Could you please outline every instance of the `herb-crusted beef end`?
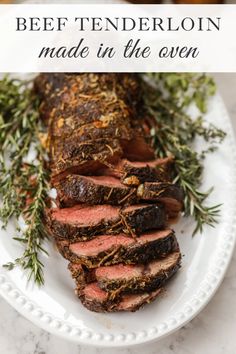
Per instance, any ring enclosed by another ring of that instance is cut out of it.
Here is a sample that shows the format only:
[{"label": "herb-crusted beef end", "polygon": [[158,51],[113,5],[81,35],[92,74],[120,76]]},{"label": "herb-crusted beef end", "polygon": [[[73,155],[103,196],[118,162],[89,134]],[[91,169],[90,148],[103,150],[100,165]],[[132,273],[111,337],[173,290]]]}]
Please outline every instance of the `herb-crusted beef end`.
[{"label": "herb-crusted beef end", "polygon": [[[46,121],[55,119],[58,115],[57,110],[61,116],[65,112],[75,120],[86,122],[97,120],[100,116],[105,114],[109,109],[121,101],[120,106],[125,103],[129,108],[129,110],[133,109],[135,113],[140,103],[141,93],[138,76],[133,74],[118,74],[106,73],[100,74],[92,73],[78,74],[49,73],[38,75],[35,81],[35,90],[42,100],[41,109],[41,115]],[[101,101],[104,105],[97,106]],[[85,106],[91,102],[93,104]]]},{"label": "herb-crusted beef end", "polygon": [[133,138],[134,132],[130,125],[128,117],[121,119],[120,115],[116,112],[107,116],[103,116],[98,120],[91,123],[88,123],[81,126],[76,130],[72,126],[70,134],[66,135],[64,129],[62,118],[61,119],[62,128],[61,126],[61,135],[54,135],[51,129],[50,133],[53,138],[57,137],[57,139],[61,138],[69,140],[70,139],[74,141],[75,140],[79,143],[90,141],[92,139],[96,140],[99,139],[112,139],[110,138],[119,139],[125,139],[129,140]]},{"label": "herb-crusted beef end", "polygon": [[114,95],[107,93],[106,99],[102,100],[98,97],[88,97],[80,95],[80,96],[74,105],[69,106],[67,109],[54,111],[54,117],[52,121],[51,131],[50,132],[52,135],[57,137],[75,135],[81,136],[81,133],[85,133],[84,140],[88,134],[93,132],[95,135],[99,134],[98,128],[105,129],[106,134],[112,134],[112,127],[124,125],[122,126],[127,129],[120,132],[123,137],[127,136],[128,129],[131,133],[129,125],[130,115],[130,110],[128,106],[118,98],[114,102]]},{"label": "herb-crusted beef end", "polygon": [[98,312],[106,312],[129,311],[134,312],[144,305],[153,301],[160,295],[162,290],[158,289],[150,293],[135,294],[129,295],[118,296],[114,299],[109,297],[109,294],[101,289],[96,282],[87,285],[87,286],[82,289],[76,290],[76,293],[79,298],[84,306],[91,311]]},{"label": "herb-crusted beef end", "polygon": [[[143,135],[142,129],[137,129],[133,127],[133,121],[140,101],[139,84],[139,80],[136,75],[118,74],[42,74],[37,77],[35,81],[35,89],[42,101],[40,110],[42,118],[48,123],[48,143],[50,152],[51,164],[51,169],[54,177],[60,174],[66,173],[67,168],[71,172],[82,173],[94,171],[109,164],[113,164],[118,162],[117,158],[123,150],[121,145],[117,143],[115,148],[109,144],[105,144],[102,152],[100,147],[97,153],[85,154],[80,145],[85,142],[88,143],[92,140],[95,145],[100,144],[96,141],[107,139],[112,140],[116,139],[124,145],[134,138],[136,134]],[[73,151],[73,155],[77,151],[76,157],[68,158],[67,155],[68,150]],[[148,150],[147,145],[144,149]]]},{"label": "herb-crusted beef end", "polygon": [[[61,159],[66,159],[70,160],[77,159],[78,167],[79,168],[80,161],[87,160],[97,160],[106,161],[109,156],[115,156],[122,157],[123,151],[119,143],[118,139],[106,138],[98,139],[96,140],[92,139],[85,142],[80,142],[76,139],[67,138],[69,139],[62,140],[59,138],[55,138],[54,143],[52,147],[51,159],[56,162]],[[114,164],[116,161],[114,159]]]},{"label": "herb-crusted beef end", "polygon": [[159,229],[164,227],[166,222],[166,216],[164,208],[162,205],[155,204],[151,205],[147,204],[141,204],[123,208],[107,205],[100,205],[92,206],[84,205],[79,205],[69,208],[60,209],[58,208],[54,208],[47,211],[46,215],[48,228],[55,238],[70,240],[70,242],[80,241],[90,239],[99,234],[116,234],[120,232],[137,236],[143,232],[153,229]]},{"label": "herb-crusted beef end", "polygon": [[71,262],[83,264],[90,268],[96,268],[102,265],[109,265],[121,263],[130,264],[141,263],[145,263],[158,258],[162,258],[179,247],[173,231],[171,230],[164,230],[162,231],[150,232],[135,239],[124,234],[114,235],[101,235],[89,241],[75,243],[71,244],[67,241],[56,241],[59,250],[62,255]]},{"label": "herb-crusted beef end", "polygon": [[52,174],[52,182],[63,178],[70,173],[85,174],[93,174],[110,164],[116,164],[119,160],[123,153],[120,143],[117,139],[104,139],[92,140],[82,143],[78,142],[75,138],[74,140],[70,138],[62,140],[59,137],[50,143],[50,155]]},{"label": "herb-crusted beef end", "polygon": [[[131,140],[118,138],[119,132],[119,128],[116,128],[116,134],[113,138],[110,135],[102,134],[100,129],[98,130],[100,135],[96,137],[92,135],[87,137],[85,141],[80,140],[77,135],[62,139],[57,137],[49,137],[48,139],[49,151],[53,176],[73,172],[87,175],[102,171],[109,166],[113,171],[113,166],[117,166],[122,157],[126,158],[135,163],[154,159],[155,155],[153,150],[150,145],[146,142],[144,137],[140,137],[132,138]],[[142,181],[145,176],[149,179],[153,180],[154,176],[153,169],[149,168],[146,165],[146,168],[140,169],[138,173],[133,169],[134,173],[139,175]],[[125,177],[130,175],[131,164],[127,164],[124,168],[124,176],[123,181]],[[162,174],[161,168],[160,166],[158,177]]]}]

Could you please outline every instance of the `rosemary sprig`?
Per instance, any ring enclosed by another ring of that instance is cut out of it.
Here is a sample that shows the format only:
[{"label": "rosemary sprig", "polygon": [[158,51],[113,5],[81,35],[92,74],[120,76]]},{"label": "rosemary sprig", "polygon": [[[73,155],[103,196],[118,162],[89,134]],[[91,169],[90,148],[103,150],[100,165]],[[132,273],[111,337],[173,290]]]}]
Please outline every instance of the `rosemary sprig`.
[{"label": "rosemary sprig", "polygon": [[[13,238],[20,242],[23,247],[23,255],[12,262],[5,265],[8,269],[12,269],[17,265],[22,267],[28,274],[29,279],[33,278],[38,285],[43,284],[43,265],[40,259],[40,254],[46,252],[42,244],[46,234],[42,222],[43,210],[45,209],[48,187],[48,180],[44,160],[45,151],[39,142],[39,136],[41,128],[39,120],[37,98],[33,95],[30,83],[6,77],[0,81],[0,194],[1,198],[0,211],[0,217],[5,228],[12,215],[18,219],[22,216],[25,223],[25,228],[21,230],[17,228],[18,234]],[[33,147],[35,156],[34,163],[25,161],[27,156]]]},{"label": "rosemary sprig", "polygon": [[[208,98],[215,93],[215,86],[212,79],[203,74],[152,74],[148,76],[152,79],[151,84],[144,80],[144,98],[146,110],[153,119],[153,126],[151,130],[154,145],[158,156],[162,157],[172,155],[174,158],[174,183],[177,183],[183,190],[185,195],[184,204],[184,211],[185,215],[194,217],[196,224],[193,234],[195,234],[199,231],[202,232],[204,223],[213,226],[217,221],[217,217],[220,211],[220,205],[207,206],[205,202],[212,190],[205,192],[198,190],[201,184],[203,169],[203,159],[208,152],[212,152],[216,149],[218,144],[224,139],[225,133],[211,124],[208,126],[202,117],[194,119],[185,112],[190,104],[195,104],[201,113],[206,112]],[[209,143],[208,149],[199,153],[194,150],[193,143],[197,136],[200,136]]]}]

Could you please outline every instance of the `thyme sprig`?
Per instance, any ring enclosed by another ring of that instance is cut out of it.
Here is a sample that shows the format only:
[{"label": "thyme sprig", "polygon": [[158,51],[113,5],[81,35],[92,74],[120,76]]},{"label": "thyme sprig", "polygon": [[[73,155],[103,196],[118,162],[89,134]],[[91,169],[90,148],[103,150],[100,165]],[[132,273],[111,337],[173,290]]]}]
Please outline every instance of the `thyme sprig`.
[{"label": "thyme sprig", "polygon": [[[154,117],[151,133],[156,151],[158,156],[163,157],[171,155],[174,157],[174,183],[178,184],[183,190],[185,195],[184,204],[184,215],[191,216],[196,220],[196,226],[193,233],[202,232],[204,223],[214,227],[220,211],[220,205],[207,206],[206,200],[212,191],[212,188],[204,193],[199,189],[201,185],[203,172],[203,160],[207,153],[215,151],[218,145],[225,137],[225,133],[220,129],[211,124],[207,125],[202,116],[194,119],[186,112],[191,103],[195,105],[201,113],[205,113],[207,109],[207,104],[209,97],[215,93],[215,86],[213,80],[204,74],[168,74],[151,74],[151,83],[144,80],[144,98],[146,110],[153,119]],[[202,137],[209,144],[207,149],[198,153],[194,148],[193,143],[197,136]]]},{"label": "thyme sprig", "polygon": [[[20,242],[23,247],[23,252],[21,257],[17,258],[14,262],[10,262],[5,265],[6,268],[12,269],[17,265],[22,267],[28,274],[29,279],[33,278],[35,282],[39,285],[43,284],[43,265],[40,259],[40,254],[46,252],[42,244],[46,234],[42,222],[43,211],[46,203],[48,187],[48,182],[47,172],[45,168],[45,152],[41,144],[39,144],[39,135],[41,132],[41,126],[39,121],[37,97],[33,96],[30,82],[21,81],[6,77],[0,81],[0,194],[1,198],[0,211],[0,217],[3,223],[5,228],[11,217],[15,216],[18,220],[21,216],[26,224],[22,231],[18,226],[14,239]],[[27,156],[33,148],[35,157],[33,161],[27,162]]]}]

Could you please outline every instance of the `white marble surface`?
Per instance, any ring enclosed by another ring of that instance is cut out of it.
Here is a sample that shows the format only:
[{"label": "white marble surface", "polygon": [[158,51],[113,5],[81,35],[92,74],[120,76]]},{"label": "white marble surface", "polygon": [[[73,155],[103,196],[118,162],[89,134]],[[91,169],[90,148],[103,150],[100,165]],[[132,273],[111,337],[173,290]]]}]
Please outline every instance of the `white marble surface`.
[{"label": "white marble surface", "polygon": [[[124,349],[99,349],[79,346],[56,337],[38,328],[20,315],[13,309],[0,297],[0,354],[92,354],[109,353],[116,354],[120,353],[125,354],[184,354],[232,354],[236,353],[236,342],[235,338],[236,324],[236,251],[225,278],[221,286],[214,297],[205,309],[192,321],[187,325],[175,333],[160,341],[148,345]],[[219,89],[224,99],[231,117],[236,133],[236,74],[216,74],[215,77],[217,81]]]}]

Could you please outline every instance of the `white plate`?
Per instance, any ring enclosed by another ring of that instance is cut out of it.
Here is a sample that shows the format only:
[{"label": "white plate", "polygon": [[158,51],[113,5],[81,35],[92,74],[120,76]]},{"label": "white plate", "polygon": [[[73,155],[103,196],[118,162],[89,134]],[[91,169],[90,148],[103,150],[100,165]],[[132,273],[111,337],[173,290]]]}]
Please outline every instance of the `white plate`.
[{"label": "white plate", "polygon": [[[220,97],[216,96],[211,102],[209,113],[206,118],[227,131],[228,135],[218,151],[207,158],[205,162],[205,172],[203,184],[204,190],[213,185],[215,189],[208,203],[223,203],[219,223],[216,228],[205,227],[202,235],[198,234],[192,239],[193,222],[189,219],[182,219],[175,228],[182,252],[184,256],[181,270],[168,285],[165,295],[136,313],[98,314],[90,312],[83,307],[77,299],[73,292],[74,284],[67,269],[67,262],[49,245],[50,258],[44,258],[46,285],[40,289],[30,286],[26,286],[26,279],[19,268],[9,272],[0,267],[0,294],[17,310],[24,316],[39,326],[52,333],[78,343],[97,346],[127,346],[147,342],[158,339],[174,331],[192,319],[207,303],[211,298],[220,284],[230,261],[235,241],[236,189],[236,159],[235,144],[231,124],[223,103]],[[14,233],[14,225],[10,224],[7,231],[1,231],[0,246],[1,264],[14,260],[20,253],[19,245],[11,237]],[[203,144],[199,140],[198,145]]]}]

